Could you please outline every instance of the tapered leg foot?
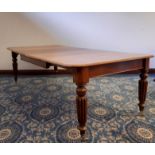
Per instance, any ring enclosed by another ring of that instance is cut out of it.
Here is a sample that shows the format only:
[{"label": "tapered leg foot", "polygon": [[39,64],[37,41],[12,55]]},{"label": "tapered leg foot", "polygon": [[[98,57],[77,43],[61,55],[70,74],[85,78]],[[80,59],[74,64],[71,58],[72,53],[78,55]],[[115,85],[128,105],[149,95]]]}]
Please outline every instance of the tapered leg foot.
[{"label": "tapered leg foot", "polygon": [[140,78],[139,83],[139,104],[138,104],[140,112],[143,112],[144,110],[144,106],[146,98],[148,83],[147,79],[148,75],[148,62],[146,61],[144,61],[144,69],[141,70]]},{"label": "tapered leg foot", "polygon": [[17,82],[17,78],[18,68],[17,58],[18,54],[14,52],[12,52],[12,67],[13,65],[14,78],[15,82]]},{"label": "tapered leg foot", "polygon": [[81,136],[82,138],[85,137],[86,126],[87,116],[87,104],[88,106],[86,95],[86,91],[87,91],[84,85],[78,85],[77,88],[76,92],[77,92],[76,102],[77,106],[77,113],[79,125],[78,128],[80,131]]}]

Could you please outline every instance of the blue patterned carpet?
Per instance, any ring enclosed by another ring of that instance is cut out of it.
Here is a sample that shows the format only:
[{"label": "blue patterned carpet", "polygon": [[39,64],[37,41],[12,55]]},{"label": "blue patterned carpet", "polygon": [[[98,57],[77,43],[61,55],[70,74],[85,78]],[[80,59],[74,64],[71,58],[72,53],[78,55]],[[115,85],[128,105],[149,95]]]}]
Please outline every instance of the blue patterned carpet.
[{"label": "blue patterned carpet", "polygon": [[[13,77],[0,76],[0,142],[12,142],[31,143],[60,142],[64,143],[69,142],[81,142],[79,131],[76,129],[77,123],[75,100],[75,86],[72,81],[72,77],[68,76],[55,76],[30,76],[20,77],[17,84],[14,83]],[[148,142],[146,143],[155,142],[155,82],[153,82],[153,77],[149,77],[149,87],[145,110],[145,117],[139,115],[138,105],[137,107],[138,99],[137,90],[139,77],[132,75],[116,75],[118,76],[100,77],[91,79],[87,87],[89,91],[87,94],[89,100],[87,130],[87,142],[95,142],[99,143],[108,142],[112,143],[127,142]]]}]

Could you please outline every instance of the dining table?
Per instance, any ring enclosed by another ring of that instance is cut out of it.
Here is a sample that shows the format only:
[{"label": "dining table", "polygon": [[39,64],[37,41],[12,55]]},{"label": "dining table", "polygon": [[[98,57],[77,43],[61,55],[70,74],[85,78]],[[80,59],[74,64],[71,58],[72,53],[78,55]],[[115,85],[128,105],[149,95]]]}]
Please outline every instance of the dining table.
[{"label": "dining table", "polygon": [[132,53],[113,51],[92,49],[86,48],[81,48],[69,46],[59,45],[44,45],[42,46],[35,46],[15,47],[11,47],[7,48],[12,54],[12,61],[14,76],[15,81],[17,82],[18,68],[18,56],[20,55],[21,60],[37,65],[46,69],[50,68],[50,66],[54,66],[54,70],[58,71],[58,67],[60,67],[70,71],[73,77],[73,81],[76,85],[76,104],[78,124],[78,128],[80,132],[81,137],[84,137],[87,129],[87,115],[88,107],[87,90],[87,85],[90,79],[98,76],[102,76],[120,73],[131,71],[138,71],[140,78],[138,84],[138,97],[139,101],[138,104],[140,112],[144,111],[144,106],[146,98],[148,82],[147,80],[149,68],[149,61],[154,55],[147,53]]}]

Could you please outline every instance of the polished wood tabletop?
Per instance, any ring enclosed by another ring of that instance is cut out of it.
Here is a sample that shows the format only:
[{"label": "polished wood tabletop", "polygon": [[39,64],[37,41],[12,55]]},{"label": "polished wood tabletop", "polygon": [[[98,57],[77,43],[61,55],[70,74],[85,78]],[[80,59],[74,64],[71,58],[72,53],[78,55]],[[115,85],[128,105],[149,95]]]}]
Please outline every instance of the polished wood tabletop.
[{"label": "polished wood tabletop", "polygon": [[128,71],[139,70],[140,76],[138,91],[138,96],[139,102],[138,104],[140,112],[144,112],[144,106],[146,98],[148,84],[147,80],[149,68],[149,59],[154,56],[150,54],[140,54],[121,52],[114,52],[101,50],[89,49],[80,48],[57,45],[53,45],[49,46],[44,46],[22,47],[11,47],[7,49],[12,52],[13,68],[15,81],[17,82],[18,65],[17,60],[17,56],[20,55],[22,60],[26,61],[45,68],[49,68],[50,66],[54,66],[54,68],[57,72],[57,65],[71,70],[73,75],[73,82],[77,85],[76,92],[77,118],[79,123],[78,128],[80,131],[81,139],[85,139],[85,134],[87,126],[86,124],[87,118],[88,100],[86,94],[87,91],[86,84],[89,83],[89,79],[97,76],[110,74],[114,74]]},{"label": "polished wood tabletop", "polygon": [[15,52],[31,58],[36,59],[61,66],[68,67],[80,67],[97,65],[118,62],[133,60],[152,57],[152,55],[150,54],[140,54],[121,52],[114,52],[101,50],[89,49],[72,47],[56,45],[52,45],[54,46],[43,46],[23,47],[13,47],[7,48],[11,51],[13,51]]}]

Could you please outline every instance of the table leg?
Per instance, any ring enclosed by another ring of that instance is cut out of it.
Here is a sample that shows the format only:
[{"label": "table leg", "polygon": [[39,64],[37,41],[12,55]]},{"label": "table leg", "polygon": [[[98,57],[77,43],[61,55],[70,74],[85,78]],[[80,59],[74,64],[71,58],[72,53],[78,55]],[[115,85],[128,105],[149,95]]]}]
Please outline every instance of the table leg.
[{"label": "table leg", "polygon": [[80,131],[81,137],[84,137],[86,129],[87,113],[87,104],[88,106],[86,94],[87,88],[86,90],[85,85],[77,85],[76,93],[77,93],[76,101],[77,107],[77,113],[79,125],[78,128]]},{"label": "table leg", "polygon": [[76,85],[77,86],[76,93],[77,94],[76,99],[77,110],[78,124],[79,122],[78,128],[80,131],[81,137],[81,141],[85,141],[86,139],[85,134],[86,130],[87,114],[87,110],[88,104],[86,94],[87,90],[85,86],[89,81],[89,68],[87,67],[78,67],[73,69],[73,81]]},{"label": "table leg", "polygon": [[55,64],[54,66],[54,71],[57,72],[58,72],[58,68]]},{"label": "table leg", "polygon": [[148,75],[148,68],[149,60],[145,59],[143,63],[144,68],[141,70],[140,78],[139,83],[139,102],[138,106],[139,104],[139,109],[141,112],[144,111],[144,106],[146,98],[147,90],[148,83],[147,79]]},{"label": "table leg", "polygon": [[15,82],[17,82],[17,78],[18,68],[17,58],[18,54],[14,52],[12,52],[12,62],[13,60],[12,64],[13,66],[14,78]]}]

